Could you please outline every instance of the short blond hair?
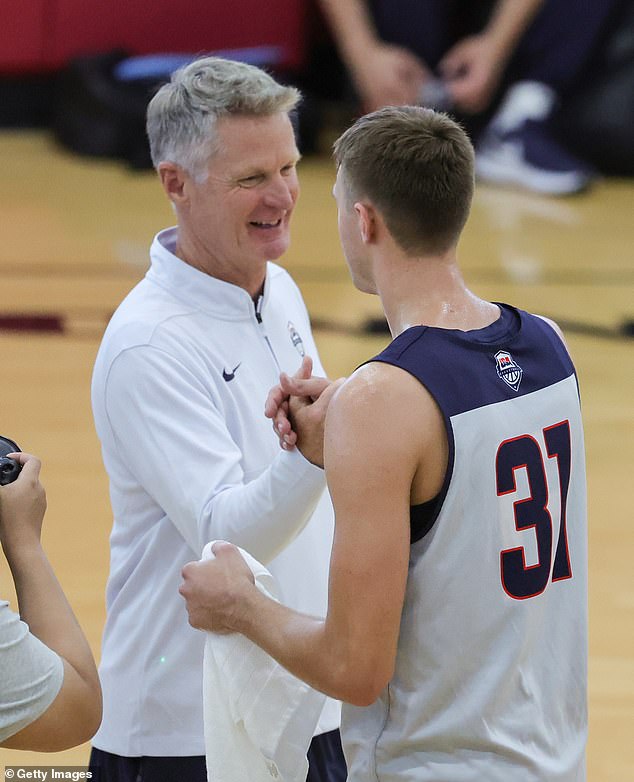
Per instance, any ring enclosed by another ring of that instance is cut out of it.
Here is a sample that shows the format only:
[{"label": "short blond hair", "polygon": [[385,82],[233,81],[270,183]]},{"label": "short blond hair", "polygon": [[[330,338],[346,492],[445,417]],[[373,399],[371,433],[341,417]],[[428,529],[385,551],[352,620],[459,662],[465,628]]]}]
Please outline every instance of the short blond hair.
[{"label": "short blond hair", "polygon": [[445,114],[421,107],[405,106],[384,108],[359,118],[334,144],[334,157],[343,174],[347,192],[345,197],[354,201],[367,198],[379,209],[392,236],[403,249],[414,254],[444,252],[456,244],[468,217],[474,190],[474,150],[469,138],[461,126]]}]

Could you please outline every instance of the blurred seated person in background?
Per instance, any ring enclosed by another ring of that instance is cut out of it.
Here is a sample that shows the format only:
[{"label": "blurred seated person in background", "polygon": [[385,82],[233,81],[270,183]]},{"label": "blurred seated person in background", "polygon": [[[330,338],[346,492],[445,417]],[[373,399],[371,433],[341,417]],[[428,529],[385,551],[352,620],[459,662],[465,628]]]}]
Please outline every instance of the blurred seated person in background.
[{"label": "blurred seated person in background", "polygon": [[592,169],[565,149],[548,126],[559,99],[579,84],[600,41],[623,0],[578,3],[571,0],[399,0],[319,0],[365,111],[372,111],[386,105],[421,104],[460,115],[477,132],[476,171],[481,180],[497,184],[518,185],[537,192],[562,196],[582,190],[592,181]]},{"label": "blurred seated person in background", "polygon": [[16,482],[0,487],[0,541],[13,577],[21,616],[10,610],[8,601],[0,600],[0,744],[3,748],[55,752],[86,742],[97,731],[101,718],[101,691],[95,663],[87,641],[75,618],[41,545],[41,528],[46,506],[45,492],[39,480],[40,460],[25,453],[9,455],[23,465]]}]

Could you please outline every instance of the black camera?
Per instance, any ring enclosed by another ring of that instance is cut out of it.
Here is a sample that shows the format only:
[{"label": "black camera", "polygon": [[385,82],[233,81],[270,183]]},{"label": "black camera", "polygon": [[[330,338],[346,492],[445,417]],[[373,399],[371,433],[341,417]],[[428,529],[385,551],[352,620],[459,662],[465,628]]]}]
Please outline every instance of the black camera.
[{"label": "black camera", "polygon": [[0,486],[6,485],[16,480],[22,468],[21,464],[13,459],[7,457],[7,453],[17,452],[21,451],[20,447],[13,441],[8,438],[0,436]]}]

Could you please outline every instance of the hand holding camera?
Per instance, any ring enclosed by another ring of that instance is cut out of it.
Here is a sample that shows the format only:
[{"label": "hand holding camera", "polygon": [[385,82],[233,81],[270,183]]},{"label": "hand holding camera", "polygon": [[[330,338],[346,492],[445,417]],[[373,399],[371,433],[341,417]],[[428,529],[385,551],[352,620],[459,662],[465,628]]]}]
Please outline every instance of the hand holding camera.
[{"label": "hand holding camera", "polygon": [[0,436],[0,486],[6,485],[16,480],[23,466],[16,460],[8,458],[7,454],[21,451],[20,447],[13,441],[8,438]]}]

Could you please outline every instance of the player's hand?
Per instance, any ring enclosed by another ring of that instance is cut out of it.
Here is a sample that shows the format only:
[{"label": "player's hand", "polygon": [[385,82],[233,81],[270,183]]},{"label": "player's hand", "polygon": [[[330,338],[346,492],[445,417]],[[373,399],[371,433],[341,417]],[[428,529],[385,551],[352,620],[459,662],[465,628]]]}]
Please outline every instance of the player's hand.
[{"label": "player's hand", "polygon": [[341,378],[335,381],[328,381],[328,385],[322,389],[319,397],[314,401],[308,392],[310,381],[295,382],[295,387],[300,391],[299,395],[290,395],[288,403],[288,418],[293,432],[296,436],[296,446],[307,460],[319,467],[324,467],[324,455],[323,457],[325,419],[330,402],[341,385],[345,382],[346,378]]},{"label": "player's hand", "polygon": [[241,626],[241,616],[246,608],[249,593],[253,589],[254,581],[253,573],[247,565],[236,547],[224,541],[217,541],[212,548],[215,558],[187,563],[182,570],[183,581],[178,591],[185,600],[190,623],[194,628],[223,634],[238,631]]},{"label": "player's hand", "polygon": [[15,481],[0,488],[0,541],[8,557],[35,545],[39,546],[43,519],[46,509],[46,493],[39,479],[41,461],[33,455],[21,452],[8,454],[8,457],[17,460],[22,466],[22,470]]},{"label": "player's hand", "polygon": [[295,447],[297,440],[297,434],[293,430],[289,417],[289,399],[291,395],[305,396],[314,402],[328,386],[331,382],[326,378],[312,377],[313,362],[311,358],[307,356],[303,360],[300,369],[291,377],[285,373],[281,374],[279,384],[271,389],[265,403],[265,416],[272,419],[274,431],[278,437],[281,447],[286,450],[291,450]]}]

